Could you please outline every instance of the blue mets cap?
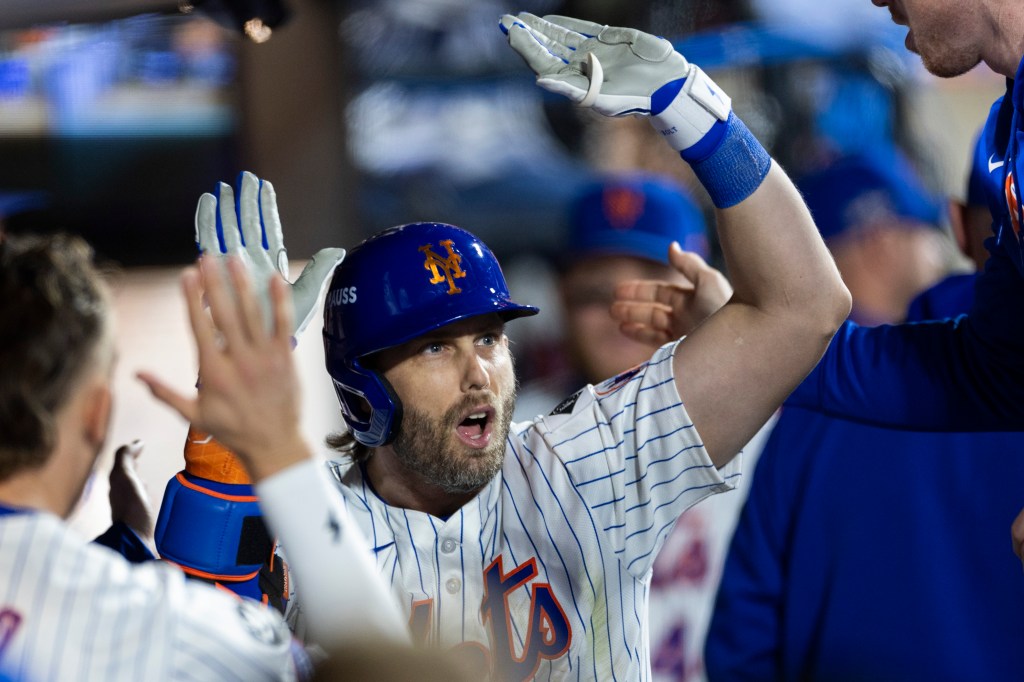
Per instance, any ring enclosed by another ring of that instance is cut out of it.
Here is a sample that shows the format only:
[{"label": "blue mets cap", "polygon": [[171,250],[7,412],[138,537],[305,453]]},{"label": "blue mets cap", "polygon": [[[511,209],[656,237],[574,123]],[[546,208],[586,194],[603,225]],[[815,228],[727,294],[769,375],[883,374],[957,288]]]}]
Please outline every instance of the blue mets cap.
[{"label": "blue mets cap", "polygon": [[906,157],[896,150],[887,148],[841,158],[825,168],[807,175],[797,182],[822,237],[827,240],[838,236],[853,228],[876,223],[899,223],[912,222],[940,229],[943,206],[937,197],[928,191]]},{"label": "blue mets cap", "polygon": [[704,258],[708,257],[707,227],[701,210],[679,185],[668,179],[650,175],[630,174],[610,177],[586,186],[575,199],[570,210],[569,239],[565,255],[568,262],[599,255],[628,255],[666,264],[668,248],[672,241],[678,241],[685,250],[695,251]]}]

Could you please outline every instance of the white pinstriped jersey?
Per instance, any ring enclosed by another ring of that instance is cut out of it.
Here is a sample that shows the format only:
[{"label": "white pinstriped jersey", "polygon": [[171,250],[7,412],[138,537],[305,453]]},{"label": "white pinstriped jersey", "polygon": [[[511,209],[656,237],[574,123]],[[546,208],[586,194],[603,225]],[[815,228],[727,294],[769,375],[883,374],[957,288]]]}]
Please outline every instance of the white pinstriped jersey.
[{"label": "white pinstriped jersey", "polygon": [[720,471],[712,464],[680,400],[672,372],[673,343],[660,349],[649,363],[584,392],[539,421],[512,425],[503,469],[481,493],[447,520],[386,505],[373,491],[359,466],[334,465],[350,511],[375,549],[379,569],[407,611],[414,639],[462,651],[490,668],[498,680],[649,680],[650,670],[646,601],[654,557],[681,512],[710,494],[730,489],[739,473],[739,457]]},{"label": "white pinstriped jersey", "polygon": [[290,632],[276,613],[254,602],[244,601],[203,584],[186,580],[180,570],[158,561],[132,565],[108,548],[88,543],[54,515],[40,512],[0,514],[0,653],[0,671],[13,679],[31,682],[85,680],[110,681],[211,680],[292,680],[296,675]]}]

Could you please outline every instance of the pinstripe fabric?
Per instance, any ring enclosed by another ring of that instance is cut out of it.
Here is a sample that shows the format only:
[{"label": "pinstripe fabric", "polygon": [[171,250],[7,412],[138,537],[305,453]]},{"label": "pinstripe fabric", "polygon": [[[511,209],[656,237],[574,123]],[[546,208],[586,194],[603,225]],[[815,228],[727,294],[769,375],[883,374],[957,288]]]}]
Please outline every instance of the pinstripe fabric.
[{"label": "pinstripe fabric", "polygon": [[[352,515],[376,549],[377,565],[410,615],[425,602],[431,604],[429,627],[420,637],[448,649],[469,641],[486,650],[497,680],[649,680],[650,664],[646,618],[649,581],[654,558],[679,513],[711,494],[731,489],[739,472],[739,457],[720,471],[713,466],[677,394],[670,361],[676,345],[668,344],[640,369],[584,390],[568,412],[513,426],[502,470],[480,494],[447,520],[388,506],[374,493],[359,467],[336,463],[332,466]],[[497,598],[487,590],[505,575],[511,588]],[[557,651],[560,622],[568,627],[568,645]],[[505,631],[511,652],[499,647]],[[545,603],[545,585],[554,599]],[[505,622],[497,622],[496,613],[506,614]]]},{"label": "pinstripe fabric", "polygon": [[247,603],[205,585],[185,580],[181,571],[157,561],[134,566],[112,551],[86,542],[53,515],[31,512],[0,515],[0,613],[17,614],[21,622],[0,632],[0,670],[14,678],[32,682],[90,680],[104,681],[215,680],[290,680],[296,678],[289,631],[276,613],[252,602]]}]

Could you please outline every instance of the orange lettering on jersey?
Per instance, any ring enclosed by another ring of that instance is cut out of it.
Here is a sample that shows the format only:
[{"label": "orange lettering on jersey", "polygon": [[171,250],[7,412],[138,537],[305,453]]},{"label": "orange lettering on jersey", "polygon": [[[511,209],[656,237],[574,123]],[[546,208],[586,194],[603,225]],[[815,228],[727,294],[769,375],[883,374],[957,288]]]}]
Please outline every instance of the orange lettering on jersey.
[{"label": "orange lettering on jersey", "polygon": [[[492,646],[491,654],[495,678],[507,682],[523,682],[533,678],[542,660],[555,659],[565,654],[571,644],[572,632],[568,619],[549,583],[535,583],[531,584],[530,613],[524,633],[521,623],[518,630],[514,630],[508,600],[514,591],[532,580],[538,575],[536,559],[532,558],[506,574],[503,569],[503,561],[500,555],[484,570],[485,593],[481,609],[484,624],[489,623]],[[515,644],[516,632],[523,638],[522,651],[517,654]]]},{"label": "orange lettering on jersey", "polygon": [[439,243],[446,249],[448,256],[443,258],[433,250],[430,244],[418,248],[425,256],[424,268],[431,272],[432,276],[428,283],[437,284],[446,281],[449,287],[447,293],[450,295],[462,292],[454,283],[454,279],[463,278],[467,275],[461,268],[461,256],[453,250],[453,240],[444,240]]},{"label": "orange lettering on jersey", "polygon": [[431,626],[433,619],[433,611],[434,601],[431,597],[427,599],[414,601],[409,618],[409,627],[414,645],[421,646],[428,644],[431,630]]},{"label": "orange lettering on jersey", "polygon": [[20,626],[23,619],[20,613],[12,608],[7,607],[0,610],[0,656],[1,658]]},{"label": "orange lettering on jersey", "polygon": [[1006,175],[1004,189],[1007,206],[1010,215],[1011,225],[1015,234],[1019,236],[1021,227],[1020,220],[1020,198],[1014,173],[1011,169]]}]

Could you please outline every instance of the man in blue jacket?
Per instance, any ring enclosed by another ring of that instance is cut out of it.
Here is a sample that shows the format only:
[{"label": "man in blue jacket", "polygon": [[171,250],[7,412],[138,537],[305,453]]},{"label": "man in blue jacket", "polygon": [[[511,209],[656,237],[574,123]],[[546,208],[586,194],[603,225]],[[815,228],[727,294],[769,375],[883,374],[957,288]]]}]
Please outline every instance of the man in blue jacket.
[{"label": "man in blue jacket", "polygon": [[868,329],[847,323],[836,336],[821,363],[789,399],[789,404],[878,425],[946,431],[1021,430],[1024,426],[1024,356],[1018,346],[1024,335],[1024,303],[1020,278],[1024,270],[1021,228],[1024,217],[1019,181],[1024,169],[1019,145],[1024,138],[1024,85],[1020,77],[1024,62],[1024,6],[1016,0],[982,0],[965,4],[950,0],[923,3],[904,0],[872,0],[877,6],[888,7],[895,23],[908,26],[907,48],[921,55],[926,68],[942,78],[960,75],[982,62],[1007,78],[1007,93],[993,105],[981,137],[981,154],[985,159],[984,194],[992,215],[994,238],[987,243],[991,256],[976,284],[976,299],[967,316],[939,322]]},{"label": "man in blue jacket", "polygon": [[[1017,511],[1024,486],[1024,458],[1019,457],[1020,435],[1009,433],[937,434],[887,430],[836,419],[803,409],[786,407],[763,452],[726,563],[706,646],[706,665],[711,680],[907,680],[1014,679],[1024,665],[1024,610],[1024,582],[1005,544],[1005,523]],[[953,275],[918,298],[911,307],[911,319],[954,317],[971,305],[974,275]],[[827,232],[844,205],[833,200],[833,216],[816,215],[819,226]],[[988,229],[987,221],[979,227],[964,226],[963,248],[973,243],[970,234]],[[848,278],[856,312],[858,291]],[[817,194],[806,193],[813,211]]]}]

